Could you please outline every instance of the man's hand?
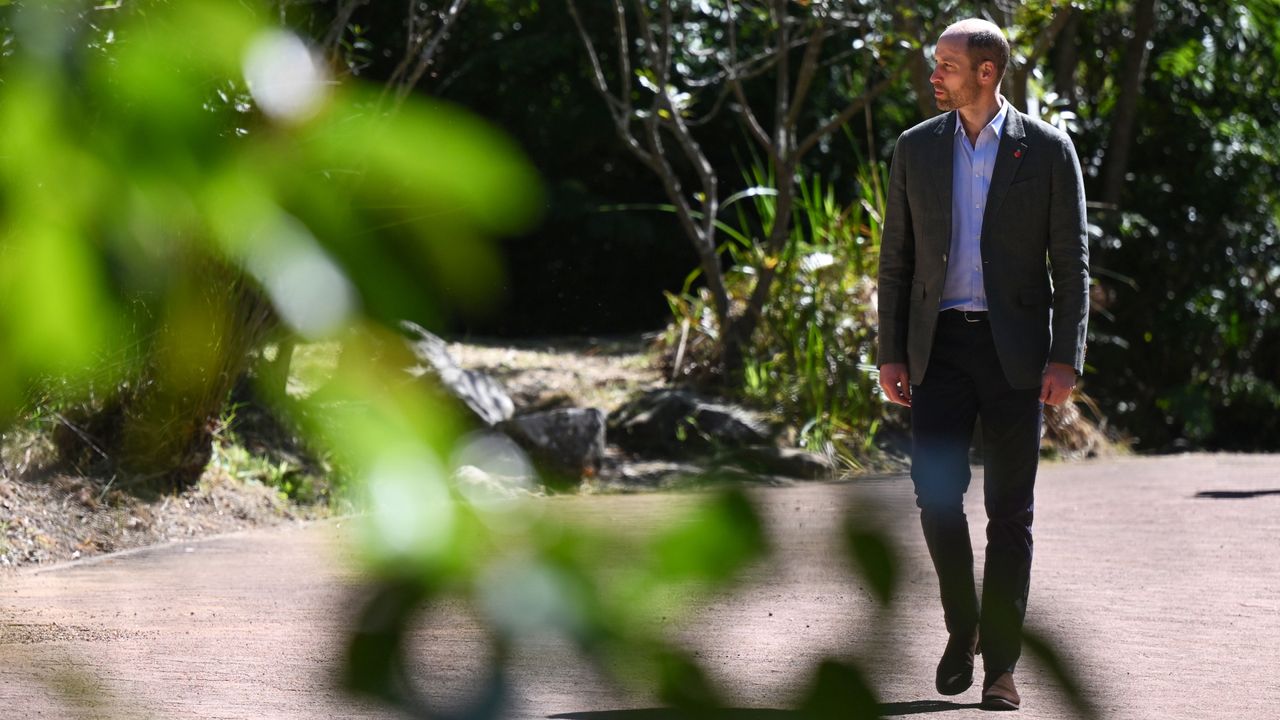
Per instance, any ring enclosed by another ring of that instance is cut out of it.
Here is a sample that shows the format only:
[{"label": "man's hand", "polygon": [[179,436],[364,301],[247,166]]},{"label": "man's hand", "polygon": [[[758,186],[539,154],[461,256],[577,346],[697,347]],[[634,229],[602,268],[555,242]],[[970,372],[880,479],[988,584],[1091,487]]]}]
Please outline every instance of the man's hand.
[{"label": "man's hand", "polygon": [[879,379],[880,386],[890,402],[911,408],[911,390],[907,366],[903,363],[888,363],[880,366]]},{"label": "man's hand", "polygon": [[1041,402],[1051,406],[1059,406],[1068,400],[1076,383],[1076,373],[1072,366],[1061,363],[1051,362],[1046,369],[1043,377],[1040,398]]}]

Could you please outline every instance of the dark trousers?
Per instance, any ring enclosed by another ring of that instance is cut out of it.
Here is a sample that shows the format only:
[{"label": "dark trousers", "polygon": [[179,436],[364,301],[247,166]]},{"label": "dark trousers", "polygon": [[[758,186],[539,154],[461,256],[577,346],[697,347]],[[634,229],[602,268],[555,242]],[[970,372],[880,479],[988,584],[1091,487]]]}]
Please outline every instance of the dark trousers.
[{"label": "dark trousers", "polygon": [[[1020,390],[1009,386],[999,363],[988,321],[954,311],[941,312],[924,382],[912,388],[912,476],[926,541],[938,576],[947,630],[953,634],[969,634],[979,629],[986,673],[1012,671],[1021,653],[1021,634],[1028,594],[1032,548],[1033,490],[1037,467],[1042,413],[1038,387]],[[963,498],[971,479],[968,456],[974,425],[980,418],[982,427],[987,546],[981,606],[976,595],[973,557]]]}]

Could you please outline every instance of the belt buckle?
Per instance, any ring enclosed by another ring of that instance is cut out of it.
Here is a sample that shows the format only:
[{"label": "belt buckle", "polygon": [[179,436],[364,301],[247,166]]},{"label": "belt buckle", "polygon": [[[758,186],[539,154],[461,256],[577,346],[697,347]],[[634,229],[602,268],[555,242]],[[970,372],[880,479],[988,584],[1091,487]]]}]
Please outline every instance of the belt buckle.
[{"label": "belt buckle", "polygon": [[978,323],[982,321],[982,315],[979,311],[962,310],[962,315],[965,321],[969,323]]}]

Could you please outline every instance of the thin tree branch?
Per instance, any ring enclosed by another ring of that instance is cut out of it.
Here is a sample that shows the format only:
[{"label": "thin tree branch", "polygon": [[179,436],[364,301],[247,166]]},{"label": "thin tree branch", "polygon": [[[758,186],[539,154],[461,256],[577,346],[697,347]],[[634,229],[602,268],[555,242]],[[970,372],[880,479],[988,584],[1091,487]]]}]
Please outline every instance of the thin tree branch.
[{"label": "thin tree branch", "polygon": [[[637,19],[638,34],[642,40],[642,49],[644,58],[650,69],[658,70],[660,60],[657,41],[653,33],[651,24],[648,17],[644,0],[635,0],[635,11]],[[655,79],[659,81],[662,79],[655,74]]]},{"label": "thin tree branch", "polygon": [[727,3],[728,21],[728,39],[730,50],[729,66],[725,68],[728,73],[728,81],[737,100],[751,136],[769,153],[772,144],[767,133],[755,115],[745,95],[741,80],[735,70],[737,52],[735,11],[735,3],[731,0]]},{"label": "thin tree branch", "polygon": [[[614,122],[617,134],[632,153],[656,174],[661,175],[661,168],[651,153],[646,150],[631,132],[630,125],[633,115],[629,91],[629,60],[624,56],[620,58],[620,64],[624,69],[622,85],[625,91],[621,98],[613,96],[609,89],[609,84],[594,43],[581,20],[574,0],[567,0],[568,9],[590,60],[592,68],[592,81],[599,93],[606,102],[607,107]],[[619,53],[626,53],[626,36],[625,13],[619,0],[615,0],[615,16],[619,37]]]},{"label": "thin tree branch", "polygon": [[792,149],[786,119],[790,110],[789,96],[790,84],[790,24],[787,17],[786,0],[773,0],[770,11],[771,17],[778,27],[779,43],[779,52],[778,71],[775,78],[774,135],[774,144],[770,159],[776,167],[780,158],[786,156]]},{"label": "thin tree branch", "polygon": [[419,14],[418,10],[419,0],[407,0],[406,17],[405,21],[406,29],[405,48],[400,61],[389,76],[382,91],[382,96],[397,87],[407,72],[411,63],[418,53],[424,40],[424,35],[418,32]]},{"label": "thin tree branch", "polygon": [[721,328],[727,327],[730,309],[727,289],[724,284],[714,241],[714,214],[708,211],[703,214],[703,227],[697,223],[676,172],[667,160],[663,147],[656,113],[646,119],[650,151],[665,189],[677,212],[678,217],[687,235],[693,243],[700,260],[700,265],[712,296],[713,304]]},{"label": "thin tree branch", "polygon": [[402,102],[417,84],[433,61],[441,45],[456,22],[462,10],[469,0],[453,0],[452,4],[442,17],[439,25],[429,40],[423,47],[418,56],[418,61],[413,72],[401,86],[398,93],[398,102]]},{"label": "thin tree branch", "polygon": [[720,111],[725,101],[730,95],[732,90],[728,83],[723,83],[711,108],[711,109],[700,117],[690,119],[686,122],[689,127],[700,127],[711,121]]},{"label": "thin tree branch", "polygon": [[847,122],[855,114],[861,110],[863,106],[883,93],[895,84],[899,76],[905,69],[907,65],[902,65],[860,96],[852,101],[836,116],[809,134],[800,144],[796,153],[796,159],[800,158],[825,137]]},{"label": "thin tree branch", "polygon": [[591,79],[597,90],[609,103],[611,110],[616,101],[609,91],[608,82],[593,41],[585,29],[580,17],[574,0],[566,0],[569,13],[575,25],[588,56],[592,69]]},{"label": "thin tree branch", "polygon": [[420,10],[421,0],[406,0],[407,4],[406,17],[406,30],[405,47],[403,59],[398,69],[402,74],[407,71],[408,65],[417,54],[425,38],[424,34],[420,32],[419,25],[421,19]]},{"label": "thin tree branch", "polygon": [[[702,235],[709,238],[714,235],[714,225],[718,207],[717,181],[712,166],[684,120],[680,110],[674,105],[669,83],[671,59],[672,20],[671,3],[663,1],[656,34],[663,39],[658,59],[663,65],[653,111],[649,119],[652,128],[664,126],[675,138],[681,150],[695,171],[702,189],[704,207]],[[660,153],[655,146],[654,153],[665,158],[665,153]],[[651,131],[656,139],[656,131]]]},{"label": "thin tree branch", "polygon": [[659,52],[657,65],[659,69],[658,84],[664,93],[671,80],[672,50],[672,9],[671,2],[664,0],[661,2],[660,31],[661,42],[658,46]]},{"label": "thin tree branch", "polygon": [[701,147],[693,137],[689,128],[664,94],[663,106],[670,116],[668,123],[669,130],[674,136],[698,177],[703,189],[705,214],[709,228],[713,229],[715,217],[718,211],[718,202],[717,181],[712,167]]},{"label": "thin tree branch", "polygon": [[827,34],[819,27],[810,35],[801,64],[796,87],[791,105],[791,109],[786,119],[788,126],[795,126],[810,88],[817,69],[822,46]]},{"label": "thin tree branch", "polygon": [[621,90],[620,96],[622,105],[629,119],[632,112],[631,96],[632,92],[632,75],[630,55],[629,35],[627,28],[624,6],[622,0],[613,0],[615,23],[617,33],[618,53]]}]

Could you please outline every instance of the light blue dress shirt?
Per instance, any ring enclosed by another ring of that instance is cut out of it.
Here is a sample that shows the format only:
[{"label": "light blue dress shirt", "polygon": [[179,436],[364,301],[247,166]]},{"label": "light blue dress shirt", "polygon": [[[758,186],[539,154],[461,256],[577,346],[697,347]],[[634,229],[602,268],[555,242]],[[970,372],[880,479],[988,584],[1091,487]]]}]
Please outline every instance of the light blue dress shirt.
[{"label": "light blue dress shirt", "polygon": [[984,283],[980,241],[984,213],[1001,134],[1009,106],[1008,102],[1000,97],[1000,110],[978,135],[976,144],[971,144],[958,116],[956,122],[952,187],[952,222],[949,257],[940,308],[983,311],[988,309]]}]

